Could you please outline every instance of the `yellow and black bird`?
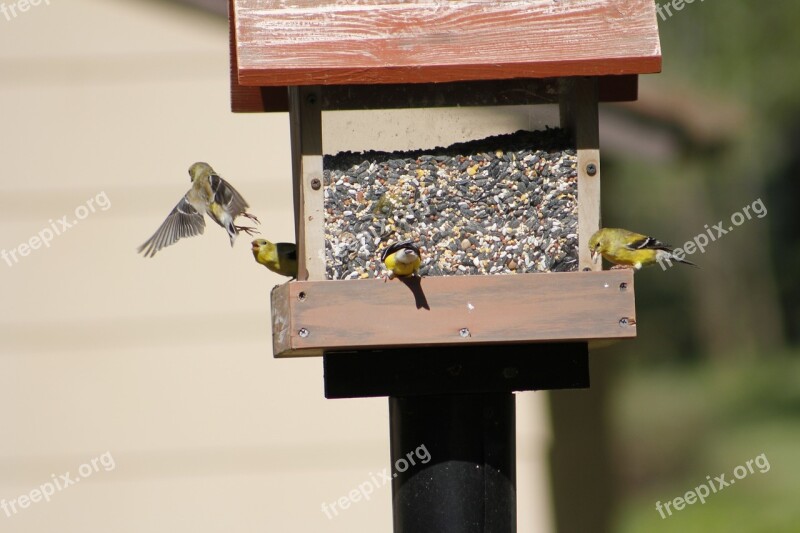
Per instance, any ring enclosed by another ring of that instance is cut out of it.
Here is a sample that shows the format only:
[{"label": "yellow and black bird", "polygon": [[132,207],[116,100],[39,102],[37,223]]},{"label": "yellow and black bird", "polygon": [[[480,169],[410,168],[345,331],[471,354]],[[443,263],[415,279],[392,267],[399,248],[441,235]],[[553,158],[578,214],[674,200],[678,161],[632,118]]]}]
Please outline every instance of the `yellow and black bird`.
[{"label": "yellow and black bird", "polygon": [[414,275],[418,275],[418,271],[421,263],[421,256],[419,248],[410,240],[392,244],[384,250],[381,256],[381,260],[390,272],[388,278],[384,278],[384,280],[396,277],[405,277]]},{"label": "yellow and black bird", "polygon": [[588,244],[594,262],[599,254],[610,262],[616,264],[615,268],[633,268],[638,270],[645,266],[658,263],[670,265],[673,261],[697,267],[694,263],[675,256],[673,247],[651,237],[619,228],[603,228],[592,234]]},{"label": "yellow and black bird", "polygon": [[395,277],[410,289],[414,297],[416,308],[431,310],[422,287],[422,279],[418,273],[421,263],[421,255],[419,247],[409,240],[392,244],[383,251],[381,259],[386,267],[390,272],[388,277],[384,277],[384,282]]},{"label": "yellow and black bird", "polygon": [[238,192],[215,172],[211,166],[203,162],[196,162],[188,169],[192,186],[152,236],[137,249],[147,257],[153,257],[159,250],[176,242],[182,238],[202,234],[205,227],[204,213],[209,215],[215,222],[227,231],[232,247],[239,230],[251,235],[255,228],[234,225],[236,217],[243,216],[260,223],[255,216],[246,212],[248,204]]},{"label": "yellow and black bird", "polygon": [[256,239],[252,241],[252,249],[253,255],[256,261],[275,273],[296,279],[298,271],[297,252],[297,246],[293,243],[273,243],[265,239]]}]

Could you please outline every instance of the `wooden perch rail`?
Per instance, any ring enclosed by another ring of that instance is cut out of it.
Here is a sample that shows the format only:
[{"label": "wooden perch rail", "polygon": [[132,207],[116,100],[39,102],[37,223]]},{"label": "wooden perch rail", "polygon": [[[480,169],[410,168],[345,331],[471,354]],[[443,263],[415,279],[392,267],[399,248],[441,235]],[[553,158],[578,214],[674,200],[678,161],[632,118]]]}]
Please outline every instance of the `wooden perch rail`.
[{"label": "wooden perch rail", "polygon": [[636,337],[633,272],[618,271],[549,273],[490,276],[425,277],[421,284],[431,310],[416,308],[414,295],[406,285],[396,280],[385,283],[381,280],[291,282],[274,288],[272,294],[273,343],[275,357],[320,355],[325,350],[391,348],[430,345],[440,346],[557,341],[581,341]]}]

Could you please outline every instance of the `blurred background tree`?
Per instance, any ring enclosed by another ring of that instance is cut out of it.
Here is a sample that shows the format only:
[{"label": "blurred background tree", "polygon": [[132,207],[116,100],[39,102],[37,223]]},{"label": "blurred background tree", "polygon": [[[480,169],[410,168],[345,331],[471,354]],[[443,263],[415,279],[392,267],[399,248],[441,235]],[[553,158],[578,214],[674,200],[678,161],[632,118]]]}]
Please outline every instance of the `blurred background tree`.
[{"label": "blurred background tree", "polygon": [[694,255],[704,272],[649,272],[641,276],[637,293],[645,334],[649,325],[668,326],[669,335],[640,335],[635,350],[668,357],[724,359],[742,356],[767,355],[790,339],[797,342],[797,297],[797,282],[799,241],[795,214],[787,205],[796,186],[789,170],[795,155],[800,99],[800,69],[796,68],[800,38],[794,28],[800,5],[785,0],[762,5],[753,1],[734,2],[694,2],[660,23],[664,63],[664,73],[642,79],[643,101],[625,107],[634,111],[639,104],[677,139],[679,148],[673,157],[654,165],[651,161],[628,158],[613,160],[614,177],[604,182],[604,225],[634,226],[678,246],[720,221],[728,228],[731,215],[761,197],[769,212],[764,219],[753,218],[709,246],[706,254]]},{"label": "blurred background tree", "polygon": [[[800,31],[800,3],[785,0],[720,2],[712,0],[688,4],[660,23],[664,73],[641,78],[641,101],[607,108],[606,112],[639,124],[653,137],[663,136],[670,147],[661,158],[615,151],[604,158],[603,225],[625,227],[651,234],[678,247],[721,220],[728,229],[732,215],[760,198],[768,212],[763,218],[752,218],[690,258],[701,266],[700,270],[677,266],[664,272],[657,266],[636,275],[638,339],[593,354],[613,371],[603,384],[610,389],[609,408],[620,504],[609,524],[597,524],[595,531],[799,531],[800,516],[795,503],[800,495],[796,481],[800,465],[800,430],[800,348],[800,214],[793,204],[800,194],[796,171],[800,165]],[[764,452],[774,468],[717,495],[704,505],[694,505],[663,521],[654,505],[681,495],[711,476],[726,472]]]}]

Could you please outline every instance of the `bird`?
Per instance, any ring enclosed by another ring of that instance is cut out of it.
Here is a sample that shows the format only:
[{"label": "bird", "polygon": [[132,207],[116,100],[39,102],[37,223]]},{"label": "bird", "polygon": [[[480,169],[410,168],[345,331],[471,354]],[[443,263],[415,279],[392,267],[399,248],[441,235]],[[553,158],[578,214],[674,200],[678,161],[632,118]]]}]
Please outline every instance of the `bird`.
[{"label": "bird", "polygon": [[676,256],[671,246],[651,237],[623,229],[615,228],[601,228],[590,237],[588,245],[592,256],[592,261],[596,260],[598,254],[602,255],[606,260],[615,264],[614,268],[632,268],[639,270],[644,266],[665,262],[669,264],[673,261],[697,267],[696,264]]},{"label": "bird", "polygon": [[296,279],[298,273],[297,248],[294,243],[273,243],[265,239],[256,239],[251,242],[253,255],[256,261],[275,273]]},{"label": "bird", "polygon": [[381,256],[381,260],[390,272],[388,277],[384,277],[384,281],[397,277],[418,276],[418,272],[421,262],[421,257],[419,247],[409,240],[392,244],[384,250]]},{"label": "bird", "polygon": [[247,217],[256,223],[260,223],[256,217],[246,211],[249,206],[240,194],[226,181],[217,174],[210,165],[204,162],[196,162],[189,167],[189,173],[192,184],[190,189],[173,209],[162,224],[150,238],[138,248],[138,252],[143,253],[145,257],[152,257],[160,250],[175,243],[182,238],[203,234],[205,226],[204,213],[209,215],[215,222],[227,231],[232,247],[239,230],[252,235],[256,228],[245,226],[238,226],[233,223],[238,216]]}]

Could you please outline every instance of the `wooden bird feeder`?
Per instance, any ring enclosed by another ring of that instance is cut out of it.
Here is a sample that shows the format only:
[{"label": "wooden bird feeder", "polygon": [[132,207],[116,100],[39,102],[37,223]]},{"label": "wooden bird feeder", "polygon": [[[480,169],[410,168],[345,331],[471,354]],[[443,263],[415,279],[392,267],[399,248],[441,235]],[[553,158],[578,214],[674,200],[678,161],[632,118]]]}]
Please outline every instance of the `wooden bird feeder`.
[{"label": "wooden bird feeder", "polygon": [[[460,531],[514,531],[513,446],[505,433],[503,459],[451,447],[456,440],[475,441],[513,428],[513,390],[588,387],[588,341],[636,337],[633,272],[603,271],[600,262],[592,262],[586,241],[600,225],[600,165],[597,103],[636,100],[639,74],[660,72],[661,54],[653,0],[494,1],[490,0],[350,0],[230,0],[232,110],[236,112],[288,112],[290,117],[296,235],[299,260],[299,279],[274,288],[272,295],[272,332],[275,357],[324,355],[326,397],[390,396],[392,400],[392,457],[400,456],[420,438],[439,440],[442,420],[460,420],[464,425],[447,430],[450,447],[439,448],[440,459],[473,457],[478,464],[493,463],[508,482],[498,495],[481,499],[481,510],[493,501],[499,513],[479,513],[484,529],[456,529]],[[404,283],[376,279],[330,280],[326,272],[322,113],[326,111],[533,104],[559,104],[561,127],[570,134],[577,157],[578,264],[575,272],[472,276],[432,276],[421,278],[429,309],[416,307]],[[455,503],[446,524],[417,503],[409,513],[413,472],[395,478],[395,531],[451,531],[454,522],[469,523],[469,513]],[[433,475],[425,489],[429,497],[447,499],[447,481],[431,489]],[[438,400],[412,404],[421,395],[435,395]]]}]

